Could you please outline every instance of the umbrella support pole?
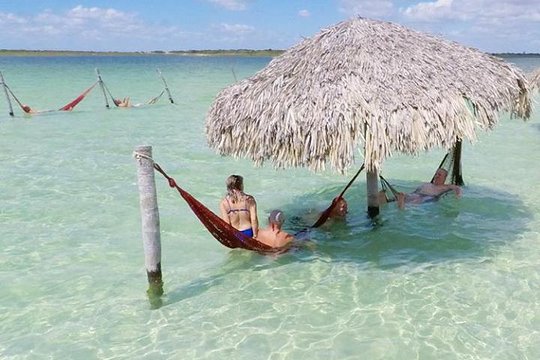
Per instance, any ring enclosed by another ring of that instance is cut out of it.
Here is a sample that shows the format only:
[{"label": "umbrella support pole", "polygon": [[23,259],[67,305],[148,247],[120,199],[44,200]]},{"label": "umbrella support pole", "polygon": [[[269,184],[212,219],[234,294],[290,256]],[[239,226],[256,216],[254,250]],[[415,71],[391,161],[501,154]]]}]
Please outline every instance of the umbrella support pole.
[{"label": "umbrella support pole", "polygon": [[377,171],[367,171],[366,174],[367,198],[368,207],[367,212],[368,210],[368,217],[372,218],[376,217],[379,213],[378,188],[378,183],[379,179]]},{"label": "umbrella support pole", "polygon": [[160,297],[163,293],[163,286],[161,266],[161,252],[160,229],[159,215],[155,182],[153,161],[152,160],[152,146],[137,146],[134,154],[138,154],[137,159],[137,172],[138,186],[140,198],[140,206],[142,225],[142,235],[146,269],[149,287],[147,293],[151,304],[153,308],[159,307],[161,303]]}]

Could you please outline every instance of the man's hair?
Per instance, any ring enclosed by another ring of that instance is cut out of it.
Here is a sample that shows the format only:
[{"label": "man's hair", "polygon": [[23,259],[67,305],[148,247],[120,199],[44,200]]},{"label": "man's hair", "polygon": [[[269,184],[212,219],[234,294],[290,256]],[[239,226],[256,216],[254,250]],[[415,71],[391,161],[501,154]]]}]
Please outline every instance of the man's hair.
[{"label": "man's hair", "polygon": [[268,220],[270,225],[271,224],[282,225],[285,221],[285,217],[283,212],[280,210],[273,210],[270,214]]},{"label": "man's hair", "polygon": [[444,175],[448,175],[448,170],[444,168],[440,167],[442,168],[438,168],[437,171],[442,171],[446,174]]}]

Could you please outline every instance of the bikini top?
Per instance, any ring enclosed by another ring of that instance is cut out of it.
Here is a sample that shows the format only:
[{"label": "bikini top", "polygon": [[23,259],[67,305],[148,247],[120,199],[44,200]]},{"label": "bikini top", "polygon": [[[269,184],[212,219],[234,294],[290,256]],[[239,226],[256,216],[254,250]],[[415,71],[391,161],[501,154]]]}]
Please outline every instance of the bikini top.
[{"label": "bikini top", "polygon": [[[234,212],[234,213],[243,211],[248,212],[249,212],[249,209],[247,207],[236,209],[232,208],[231,203],[229,201],[228,197],[226,197],[227,202],[229,206],[229,211],[228,209],[227,214]],[[246,201],[244,198],[244,207],[246,202]]]}]

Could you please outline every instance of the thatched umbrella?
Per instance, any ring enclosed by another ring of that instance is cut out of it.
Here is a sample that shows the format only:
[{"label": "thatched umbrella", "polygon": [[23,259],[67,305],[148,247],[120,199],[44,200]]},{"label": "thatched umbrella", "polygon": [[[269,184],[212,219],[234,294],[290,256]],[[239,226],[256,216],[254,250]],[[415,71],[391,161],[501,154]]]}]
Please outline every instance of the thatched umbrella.
[{"label": "thatched umbrella", "polygon": [[289,49],[252,77],[226,88],[219,93],[207,115],[206,132],[209,145],[223,155],[247,157],[259,165],[270,159],[277,168],[304,166],[316,171],[321,170],[328,164],[336,171],[343,172],[354,163],[357,147],[363,155],[367,171],[368,207],[373,215],[378,213],[377,194],[378,172],[384,159],[396,152],[413,154],[436,147],[451,148],[457,139],[475,139],[476,129],[491,129],[498,120],[499,111],[505,110],[518,117],[529,118],[530,100],[524,75],[516,68],[500,59],[461,45],[408,29],[396,24],[355,17],[327,29]]},{"label": "thatched umbrella", "polygon": [[540,68],[538,68],[529,74],[529,82],[532,90],[539,90],[540,92]]}]

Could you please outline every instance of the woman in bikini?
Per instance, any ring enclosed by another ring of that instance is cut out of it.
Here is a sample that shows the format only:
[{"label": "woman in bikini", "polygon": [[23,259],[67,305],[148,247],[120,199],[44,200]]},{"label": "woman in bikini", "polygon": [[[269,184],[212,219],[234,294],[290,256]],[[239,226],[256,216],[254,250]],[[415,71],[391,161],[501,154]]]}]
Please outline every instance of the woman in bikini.
[{"label": "woman in bikini", "polygon": [[243,177],[238,175],[231,175],[226,179],[227,194],[220,203],[221,218],[235,228],[244,234],[250,237],[256,237],[258,232],[259,227],[257,213],[257,207],[255,199],[250,195],[243,193]]}]

